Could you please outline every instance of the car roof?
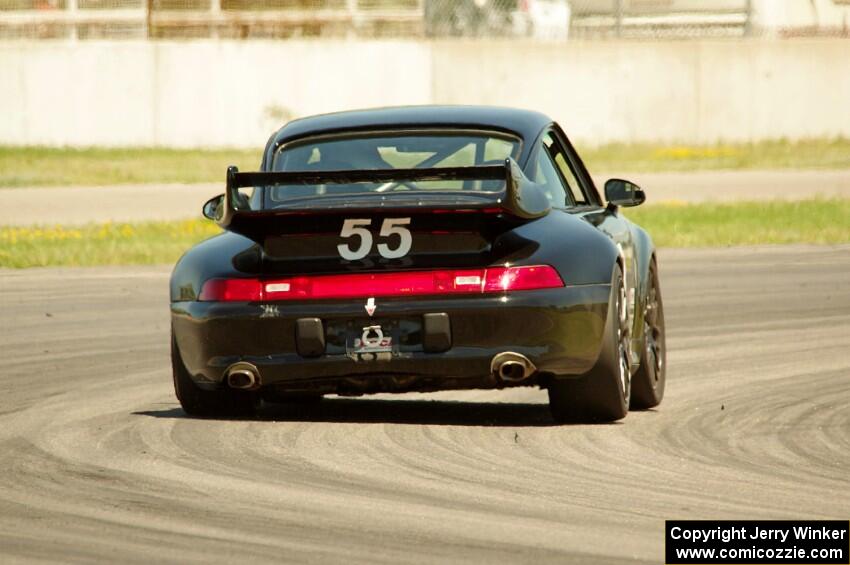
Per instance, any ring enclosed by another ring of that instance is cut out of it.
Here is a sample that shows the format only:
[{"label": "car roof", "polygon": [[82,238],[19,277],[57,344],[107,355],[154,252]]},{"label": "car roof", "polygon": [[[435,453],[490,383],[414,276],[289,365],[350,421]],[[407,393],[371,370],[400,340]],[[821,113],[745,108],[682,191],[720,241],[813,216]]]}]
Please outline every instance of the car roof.
[{"label": "car roof", "polygon": [[[362,131],[442,128],[453,129],[476,129],[505,132],[516,135],[523,141],[521,151],[516,160],[522,168],[526,165],[534,146],[533,141],[554,122],[550,117],[540,112],[509,107],[462,105],[420,105],[416,106],[400,106],[346,111],[316,115],[293,120],[287,123],[270,137],[263,155],[262,170],[269,170],[277,148],[290,141],[317,135]],[[589,190],[599,196],[588,174]]]},{"label": "car roof", "polygon": [[361,130],[427,128],[464,128],[503,131],[515,134],[525,141],[534,140],[544,128],[552,122],[551,118],[539,112],[512,108],[483,106],[453,106],[428,105],[392,107],[349,111],[318,115],[294,120],[281,127],[271,138],[269,145],[275,147],[292,140],[313,135]]}]

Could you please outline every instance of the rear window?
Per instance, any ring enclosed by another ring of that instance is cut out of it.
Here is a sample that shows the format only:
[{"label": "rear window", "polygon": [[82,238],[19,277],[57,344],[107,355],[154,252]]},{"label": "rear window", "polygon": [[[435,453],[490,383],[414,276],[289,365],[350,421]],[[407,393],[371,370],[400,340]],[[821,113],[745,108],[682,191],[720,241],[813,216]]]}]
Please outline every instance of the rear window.
[{"label": "rear window", "polygon": [[[288,145],[276,154],[273,163],[273,171],[313,171],[458,167],[502,164],[507,157],[516,158],[519,152],[519,140],[499,133],[419,133],[326,138]],[[425,190],[449,190],[496,191],[502,189],[502,181],[472,181],[428,180],[430,181],[309,185],[278,185],[270,188],[271,202],[281,202],[291,199],[326,195],[356,194],[368,192],[386,193]]]}]

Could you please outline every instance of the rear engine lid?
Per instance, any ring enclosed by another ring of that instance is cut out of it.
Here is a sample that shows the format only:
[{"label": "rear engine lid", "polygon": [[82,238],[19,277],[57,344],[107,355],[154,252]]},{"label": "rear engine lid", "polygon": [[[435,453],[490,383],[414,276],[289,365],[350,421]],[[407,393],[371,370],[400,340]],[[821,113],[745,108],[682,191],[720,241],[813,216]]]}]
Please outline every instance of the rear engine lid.
[{"label": "rear engine lid", "polygon": [[[265,271],[276,273],[314,272],[318,273],[339,271],[482,266],[491,264],[501,256],[514,255],[530,242],[518,237],[505,237],[517,226],[545,215],[550,211],[548,200],[538,186],[527,179],[513,159],[506,159],[503,165],[489,166],[346,171],[241,173],[234,167],[228,168],[227,189],[216,221],[224,228],[252,239],[263,246]],[[373,191],[341,196],[328,195],[288,199],[281,205],[253,210],[248,203],[267,199],[254,196],[250,201],[241,190],[246,187],[267,191],[276,186],[366,183],[401,183],[423,181],[497,181],[493,190],[480,191],[436,190],[385,193]]]}]

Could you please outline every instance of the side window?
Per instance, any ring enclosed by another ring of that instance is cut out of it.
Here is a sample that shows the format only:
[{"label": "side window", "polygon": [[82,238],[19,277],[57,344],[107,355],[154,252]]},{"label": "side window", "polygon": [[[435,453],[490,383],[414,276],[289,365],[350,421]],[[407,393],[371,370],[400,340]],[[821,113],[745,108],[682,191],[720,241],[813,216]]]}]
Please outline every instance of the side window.
[{"label": "side window", "polygon": [[537,160],[533,172],[533,176],[530,180],[541,185],[548,200],[551,206],[556,208],[560,208],[572,204],[567,196],[566,188],[560,176],[557,171],[554,163],[545,146],[542,146],[537,153]]},{"label": "side window", "polygon": [[562,149],[550,132],[544,138],[544,145],[547,149],[552,157],[564,182],[567,186],[574,203],[577,205],[586,205],[588,202],[575,175],[569,165],[566,157]]}]

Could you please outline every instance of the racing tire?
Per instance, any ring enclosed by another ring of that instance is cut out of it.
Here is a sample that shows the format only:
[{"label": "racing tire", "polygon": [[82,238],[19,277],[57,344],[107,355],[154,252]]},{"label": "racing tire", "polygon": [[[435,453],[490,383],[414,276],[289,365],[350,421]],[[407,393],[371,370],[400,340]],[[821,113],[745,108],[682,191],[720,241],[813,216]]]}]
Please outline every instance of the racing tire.
[{"label": "racing tire", "polygon": [[192,380],[182,360],[174,337],[172,333],[171,346],[171,356],[174,390],[181,407],[187,415],[206,418],[227,417],[244,417],[253,415],[257,405],[257,395],[253,392],[225,389],[209,391],[199,388]]},{"label": "racing tire", "polygon": [[563,423],[590,422],[609,422],[621,419],[628,413],[631,387],[630,367],[628,358],[629,344],[628,318],[626,308],[625,286],[620,267],[616,265],[612,276],[611,293],[599,357],[592,369],[580,377],[564,378],[553,377],[548,387],[550,410],[554,420]]},{"label": "racing tire", "polygon": [[656,262],[653,257],[650,267],[648,279],[647,297],[644,313],[644,337],[641,349],[640,365],[633,377],[632,391],[630,407],[634,409],[647,409],[657,406],[663,399],[666,382],[666,350],[664,313]]}]

